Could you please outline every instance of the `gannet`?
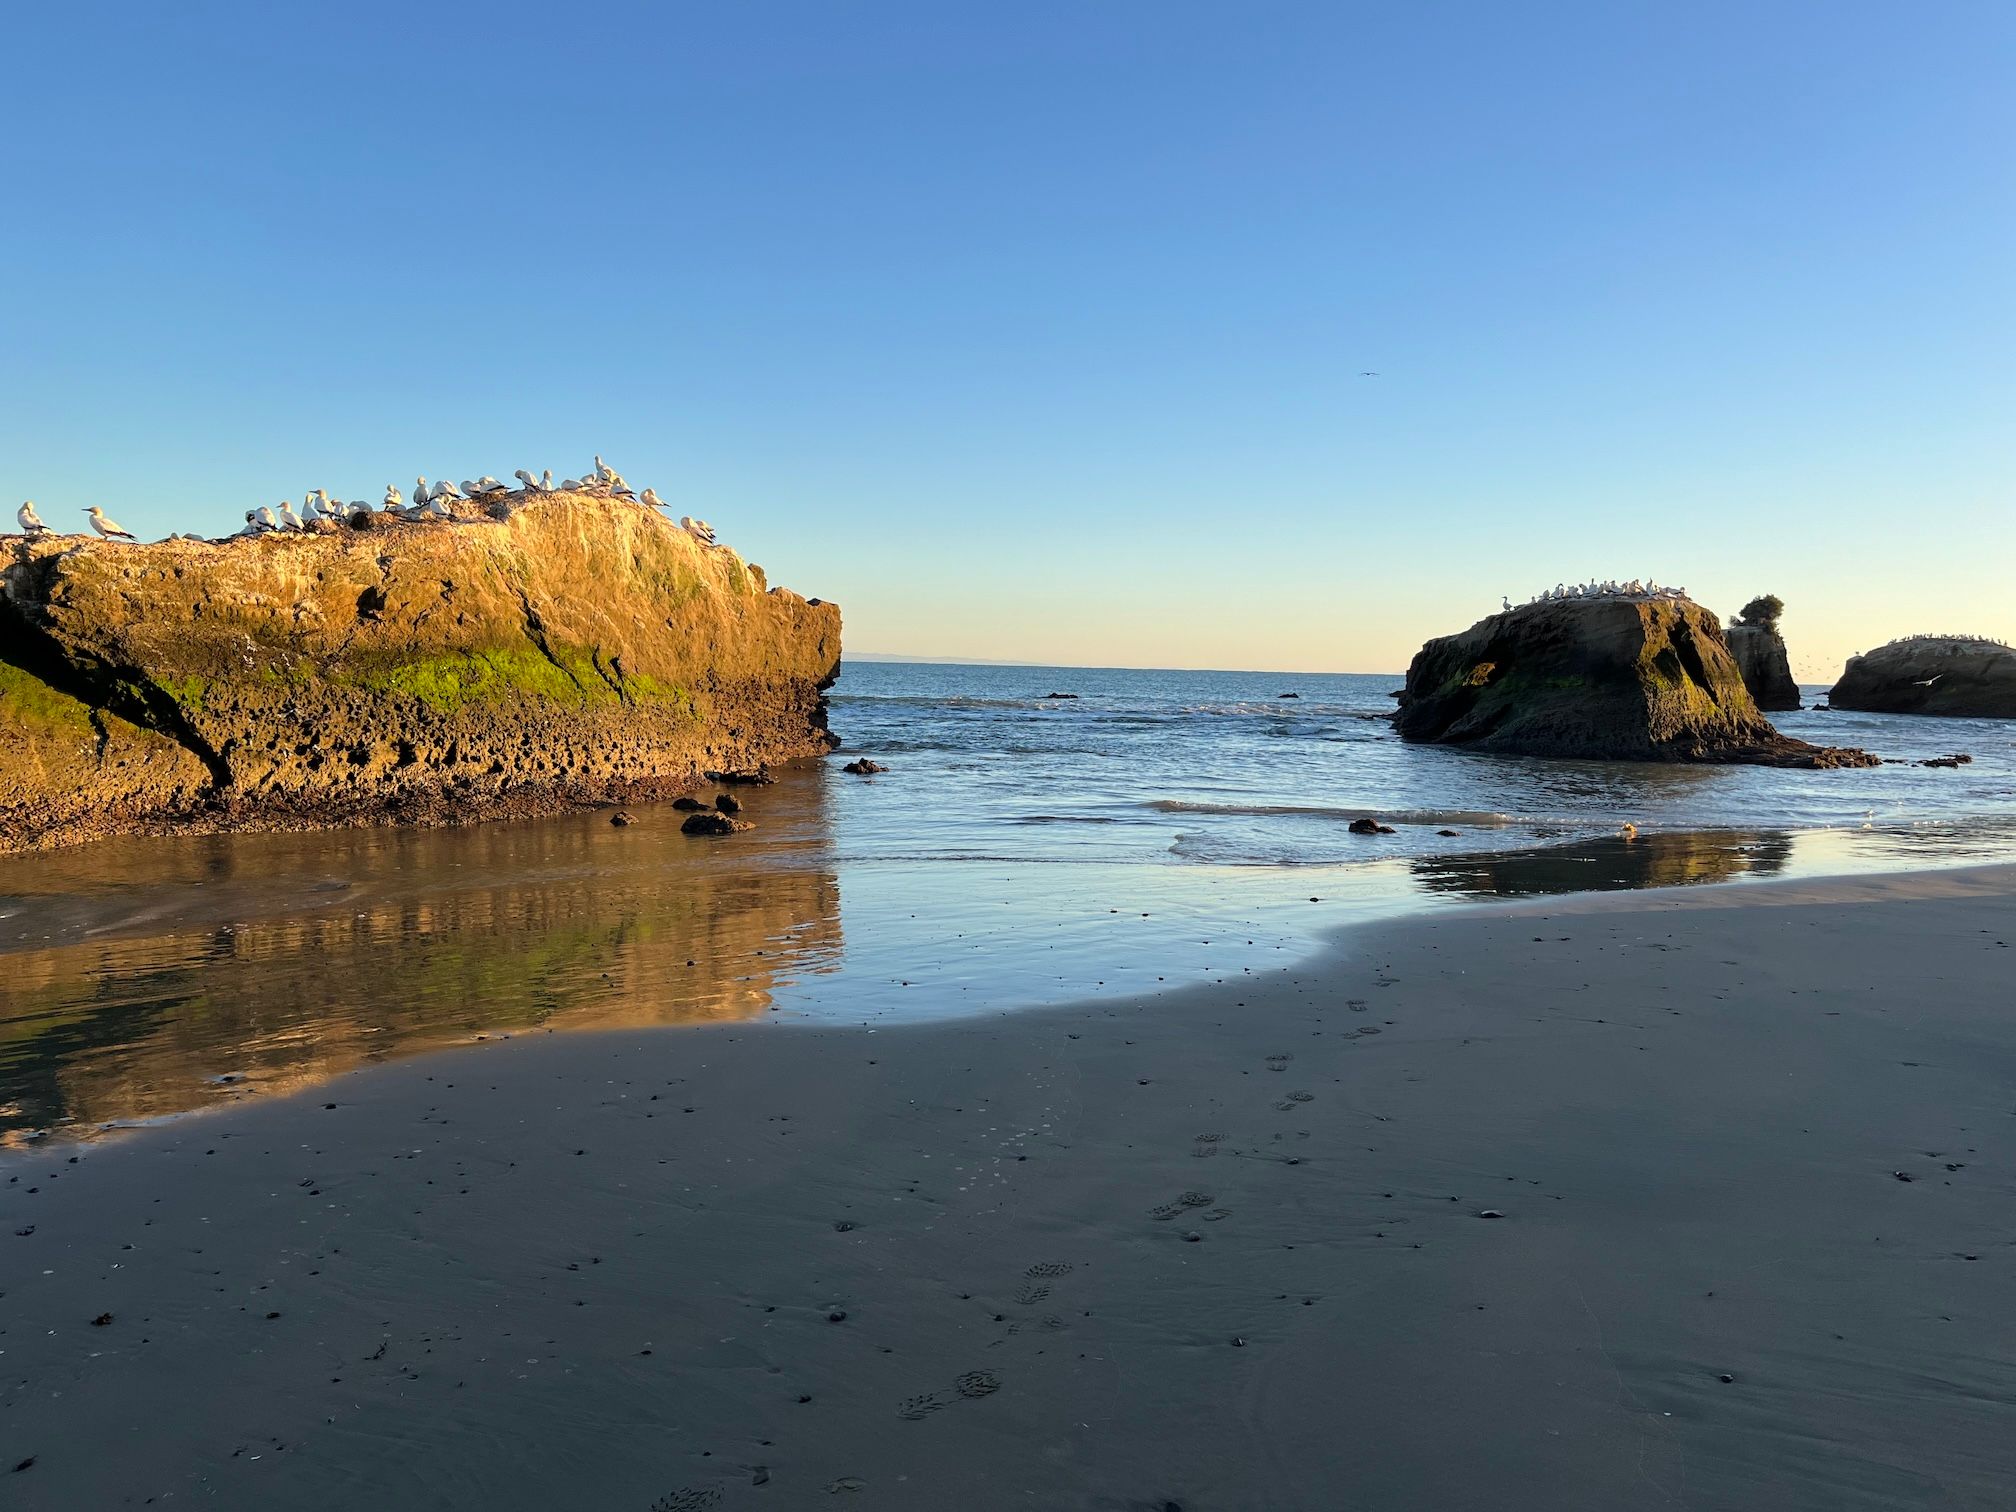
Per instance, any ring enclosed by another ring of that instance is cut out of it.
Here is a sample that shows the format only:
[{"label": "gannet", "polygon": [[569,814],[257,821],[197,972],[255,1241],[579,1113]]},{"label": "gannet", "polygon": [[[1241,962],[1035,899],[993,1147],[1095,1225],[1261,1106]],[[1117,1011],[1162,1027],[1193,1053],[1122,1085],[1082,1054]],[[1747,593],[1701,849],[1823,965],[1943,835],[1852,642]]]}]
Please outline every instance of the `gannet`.
[{"label": "gannet", "polygon": [[613,481],[617,476],[613,470],[607,466],[600,454],[596,454],[594,460],[594,478],[606,482]]},{"label": "gannet", "polygon": [[537,492],[538,484],[529,471],[522,468],[514,471],[514,475],[522,484],[522,492]]},{"label": "gannet", "polygon": [[282,528],[291,531],[301,531],[305,529],[304,523],[292,506],[291,501],[283,500],[277,511]]},{"label": "gannet", "polygon": [[479,489],[484,492],[506,492],[505,485],[492,475],[483,475],[477,481]]},{"label": "gannet", "polygon": [[713,528],[708,524],[689,515],[681,518],[681,526],[710,545],[714,543],[715,538]]},{"label": "gannet", "polygon": [[318,523],[323,517],[322,507],[316,496],[317,491],[311,491],[304,501],[304,505],[300,513],[305,524],[311,527]]},{"label": "gannet", "polygon": [[415,517],[446,520],[452,518],[452,512],[445,500],[437,495],[431,498],[423,505],[415,506],[413,513]]},{"label": "gannet", "polygon": [[403,496],[396,486],[388,484],[383,501],[383,507],[388,510],[396,510],[402,508],[405,502]]},{"label": "gannet", "polygon": [[132,534],[104,515],[102,509],[97,506],[90,506],[86,511],[92,529],[102,538],[132,541],[136,539]]},{"label": "gannet", "polygon": [[657,496],[654,489],[646,488],[640,497],[642,503],[654,509],[666,507],[663,500]]},{"label": "gannet", "polygon": [[428,484],[423,474],[416,479],[416,487],[412,495],[412,501],[415,506],[422,505],[428,502],[430,495]]},{"label": "gannet", "polygon": [[464,497],[464,492],[451,483],[444,480],[434,485],[432,497],[437,500],[453,499]]},{"label": "gannet", "polygon": [[25,501],[17,511],[17,520],[25,535],[34,538],[55,533],[38,516],[32,501]]},{"label": "gannet", "polygon": [[579,479],[568,478],[560,481],[558,488],[562,491],[574,492],[583,490],[583,483]]},{"label": "gannet", "polygon": [[552,491],[554,486],[553,474],[550,469],[543,470],[540,485],[540,491]]},{"label": "gannet", "polygon": [[271,509],[261,505],[254,513],[254,517],[263,530],[270,531],[277,530],[279,526],[278,520]]},{"label": "gannet", "polygon": [[1501,595],[1502,612],[1510,612],[1513,607],[1511,602],[1508,596]]}]

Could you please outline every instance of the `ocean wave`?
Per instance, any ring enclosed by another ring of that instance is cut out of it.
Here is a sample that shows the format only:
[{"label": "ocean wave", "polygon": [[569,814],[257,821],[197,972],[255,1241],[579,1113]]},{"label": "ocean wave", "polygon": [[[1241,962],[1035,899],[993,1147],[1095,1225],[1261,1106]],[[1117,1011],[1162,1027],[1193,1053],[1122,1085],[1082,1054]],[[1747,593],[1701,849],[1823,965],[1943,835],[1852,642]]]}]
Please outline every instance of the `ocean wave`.
[{"label": "ocean wave", "polygon": [[[1463,824],[1498,827],[1543,822],[1497,812],[1451,809],[1392,810],[1366,806],[1352,807],[1210,803],[1158,798],[1144,802],[1141,806],[1162,813],[1236,816],[1241,817],[1309,817],[1349,821],[1370,817],[1394,824],[1439,825]],[[1570,819],[1559,823],[1587,823]]]}]

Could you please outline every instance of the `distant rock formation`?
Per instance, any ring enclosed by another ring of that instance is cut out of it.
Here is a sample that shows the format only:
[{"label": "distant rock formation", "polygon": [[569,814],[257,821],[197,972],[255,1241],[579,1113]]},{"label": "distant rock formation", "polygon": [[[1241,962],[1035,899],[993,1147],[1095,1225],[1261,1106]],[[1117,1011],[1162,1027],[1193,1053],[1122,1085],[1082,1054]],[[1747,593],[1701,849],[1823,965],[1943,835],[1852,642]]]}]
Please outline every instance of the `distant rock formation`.
[{"label": "distant rock formation", "polygon": [[1496,753],[1575,758],[1762,764],[1807,767],[1874,766],[1879,760],[1865,752],[1817,747],[1779,734],[1760,713],[1734,660],[1716,616],[1683,597],[1615,597],[1541,601],[1484,619],[1465,632],[1429,641],[1413,660],[1394,723],[1407,740],[1456,744]]},{"label": "distant rock formation", "polygon": [[2016,718],[2016,648],[1993,640],[1959,636],[1915,636],[1895,641],[1849,660],[1841,678],[1829,693],[1829,702],[1835,709],[1952,717]]},{"label": "distant rock formation", "polygon": [[1726,640],[1747,689],[1760,709],[1769,712],[1799,710],[1802,706],[1801,692],[1790,670],[1787,645],[1776,629],[1768,626],[1736,623],[1726,629]]},{"label": "distant rock formation", "polygon": [[446,822],[672,794],[712,771],[745,771],[830,749],[824,693],[838,671],[840,611],[766,585],[760,570],[634,503],[557,491],[532,497],[503,521],[480,519],[321,534],[273,534],[219,544],[173,540],[142,546],[78,540],[17,540],[0,547],[0,851],[152,828],[289,828],[351,822]]}]

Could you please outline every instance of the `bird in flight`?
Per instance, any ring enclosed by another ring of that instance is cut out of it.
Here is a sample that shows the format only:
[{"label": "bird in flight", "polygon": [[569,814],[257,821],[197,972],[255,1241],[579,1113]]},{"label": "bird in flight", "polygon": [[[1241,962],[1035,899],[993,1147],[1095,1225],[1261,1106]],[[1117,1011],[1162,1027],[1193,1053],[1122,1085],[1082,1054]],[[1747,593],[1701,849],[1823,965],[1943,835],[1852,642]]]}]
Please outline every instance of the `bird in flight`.
[{"label": "bird in flight", "polygon": [[1379,372],[1371,371],[1361,371],[1358,376],[1365,377],[1373,377],[1380,376]]}]

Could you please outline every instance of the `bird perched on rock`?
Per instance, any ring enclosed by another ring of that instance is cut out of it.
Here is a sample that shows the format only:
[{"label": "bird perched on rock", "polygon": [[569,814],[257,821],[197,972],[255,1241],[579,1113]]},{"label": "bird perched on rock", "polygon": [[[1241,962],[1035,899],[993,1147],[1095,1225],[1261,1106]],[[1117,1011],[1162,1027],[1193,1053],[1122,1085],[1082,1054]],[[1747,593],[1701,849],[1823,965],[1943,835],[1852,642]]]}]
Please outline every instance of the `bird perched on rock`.
[{"label": "bird perched on rock", "polygon": [[667,507],[662,499],[658,497],[653,489],[647,487],[640,497],[640,502],[652,508],[657,509]]},{"label": "bird perched on rock", "polygon": [[492,475],[483,475],[477,481],[477,491],[484,493],[495,493],[507,491],[505,485]]},{"label": "bird perched on rock", "polygon": [[453,518],[452,510],[445,499],[436,493],[424,504],[416,506],[412,513],[415,518],[448,520]]},{"label": "bird perched on rock", "polygon": [[249,518],[254,519],[263,532],[277,531],[280,527],[278,520],[273,511],[265,506],[259,506]]},{"label": "bird perched on rock", "polygon": [[538,491],[538,484],[529,471],[522,468],[514,471],[514,475],[521,483],[521,492],[533,492]]},{"label": "bird perched on rock", "polygon": [[238,534],[245,535],[264,534],[270,527],[260,520],[256,511],[248,510],[245,514],[246,528]]},{"label": "bird perched on rock", "polygon": [[300,512],[305,527],[312,529],[319,524],[324,517],[323,507],[317,496],[320,491],[316,490],[309,493]]},{"label": "bird perched on rock", "polygon": [[33,501],[25,501],[17,511],[17,520],[24,534],[31,538],[36,538],[54,533],[38,516]]},{"label": "bird perched on rock", "polygon": [[584,485],[581,480],[572,478],[561,479],[557,486],[560,491],[577,492],[583,490]]},{"label": "bird perched on rock", "polygon": [[293,508],[291,501],[283,500],[277,512],[281,527],[286,530],[299,532],[305,529],[303,521]]},{"label": "bird perched on rock", "polygon": [[383,506],[386,510],[397,510],[402,508],[405,502],[403,494],[393,485],[388,484],[384,497]]},{"label": "bird perched on rock", "polygon": [[550,469],[543,470],[539,487],[541,492],[551,492],[554,487],[553,473]]},{"label": "bird perched on rock", "polygon": [[709,545],[715,544],[715,535],[713,527],[706,522],[690,516],[683,516],[680,522],[681,526]]},{"label": "bird perched on rock", "polygon": [[433,486],[432,498],[439,500],[445,500],[456,499],[465,497],[465,491],[459,489],[452,483],[444,480]]},{"label": "bird perched on rock", "polygon": [[416,506],[425,505],[431,496],[427,482],[423,474],[416,479],[416,487],[412,495],[412,503]]},{"label": "bird perched on rock", "polygon": [[102,538],[130,541],[136,540],[135,536],[104,515],[102,509],[97,506],[90,506],[86,511],[92,529]]}]

